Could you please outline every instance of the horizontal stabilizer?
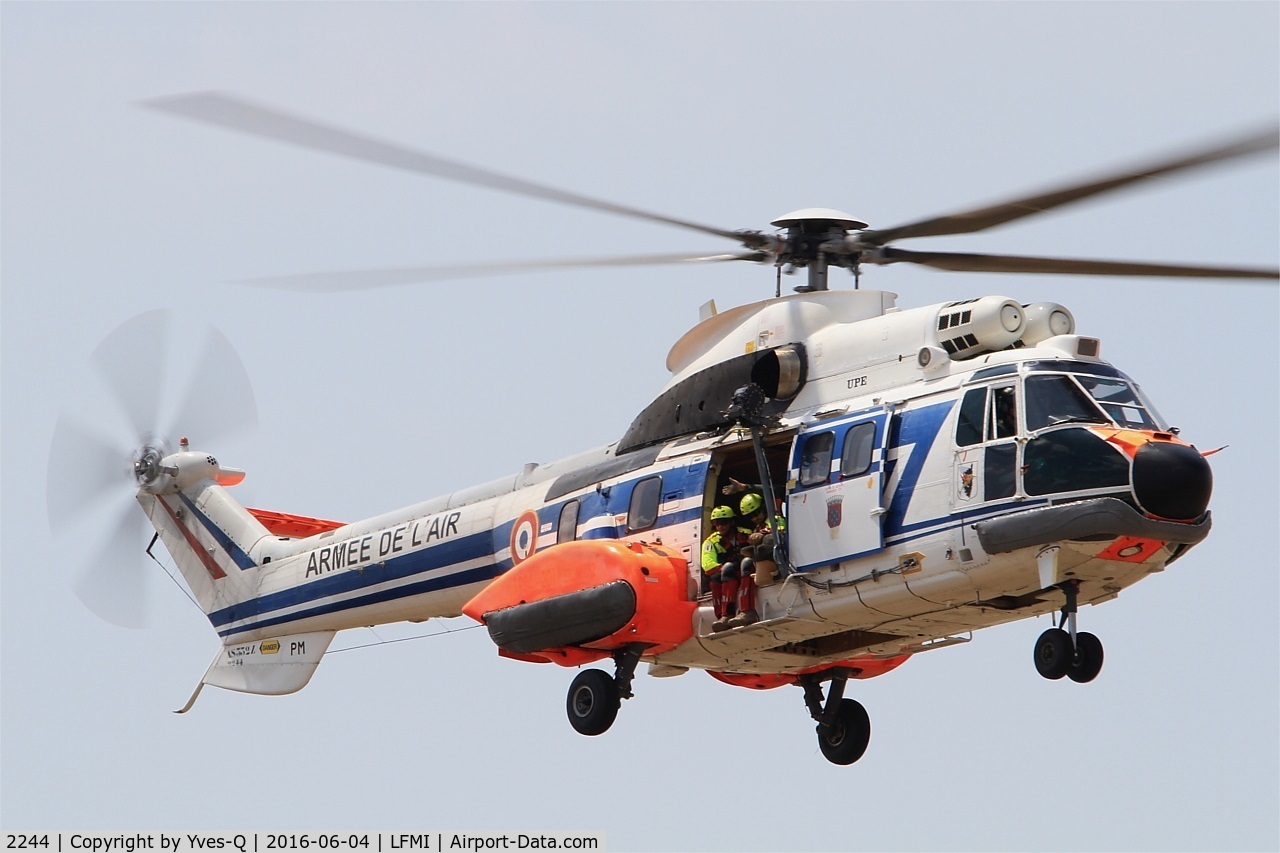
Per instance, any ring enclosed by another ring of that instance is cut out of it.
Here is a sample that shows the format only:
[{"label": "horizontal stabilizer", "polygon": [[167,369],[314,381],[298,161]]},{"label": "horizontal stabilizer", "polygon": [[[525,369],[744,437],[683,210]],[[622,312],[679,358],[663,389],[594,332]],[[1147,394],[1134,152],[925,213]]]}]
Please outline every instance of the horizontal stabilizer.
[{"label": "horizontal stabilizer", "polygon": [[247,508],[248,512],[257,518],[272,535],[289,538],[305,538],[342,527],[346,523],[262,509]]},{"label": "horizontal stabilizer", "polygon": [[291,635],[225,646],[219,650],[208,670],[186,705],[175,713],[184,713],[191,708],[205,684],[235,691],[264,695],[282,695],[295,692],[306,686],[337,631],[323,631]]}]

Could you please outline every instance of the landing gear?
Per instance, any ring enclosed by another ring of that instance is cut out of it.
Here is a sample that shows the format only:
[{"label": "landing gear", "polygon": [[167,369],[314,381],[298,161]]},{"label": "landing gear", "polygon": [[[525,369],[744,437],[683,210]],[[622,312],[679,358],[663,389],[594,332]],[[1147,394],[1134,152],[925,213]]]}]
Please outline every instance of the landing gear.
[{"label": "landing gear", "polygon": [[805,693],[805,701],[811,715],[816,721],[819,746],[826,760],[839,765],[849,765],[860,759],[866,751],[871,735],[871,725],[866,709],[856,700],[843,698],[843,691],[850,673],[844,669],[835,669],[821,675],[831,679],[831,685],[824,704],[819,675],[804,676],[799,683]]},{"label": "landing gear", "polygon": [[1034,660],[1037,671],[1046,679],[1056,680],[1066,676],[1078,683],[1088,683],[1098,675],[1102,667],[1104,656],[1102,642],[1092,633],[1076,631],[1077,600],[1079,581],[1069,581],[1060,585],[1066,596],[1061,623],[1067,626],[1066,630],[1060,627],[1051,628],[1041,634],[1034,647]]},{"label": "landing gear", "polygon": [[615,680],[602,670],[590,669],[579,673],[572,682],[567,696],[566,707],[569,720],[574,729],[581,734],[591,736],[602,734],[610,728],[616,717],[620,706],[620,699]]},{"label": "landing gear", "polygon": [[1095,635],[1085,632],[1076,634],[1076,647],[1071,666],[1067,672],[1067,676],[1073,681],[1080,683],[1086,683],[1092,681],[1099,673],[1103,664],[1104,655],[1102,643]]},{"label": "landing gear", "polygon": [[1074,648],[1069,634],[1064,630],[1057,628],[1051,628],[1042,633],[1035,643],[1034,660],[1038,673],[1046,679],[1057,680],[1065,676],[1069,670],[1074,654]]},{"label": "landing gear", "polygon": [[621,699],[632,698],[631,685],[635,669],[646,646],[642,644],[631,644],[613,653],[616,669],[614,677],[599,669],[582,670],[572,681],[566,700],[566,711],[570,724],[580,734],[594,736],[602,734],[610,728],[617,716]]}]

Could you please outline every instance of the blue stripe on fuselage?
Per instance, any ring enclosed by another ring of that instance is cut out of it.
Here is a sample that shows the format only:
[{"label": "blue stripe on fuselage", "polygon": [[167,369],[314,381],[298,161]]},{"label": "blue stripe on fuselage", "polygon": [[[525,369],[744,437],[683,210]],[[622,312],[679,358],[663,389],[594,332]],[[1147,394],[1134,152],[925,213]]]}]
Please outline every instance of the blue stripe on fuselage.
[{"label": "blue stripe on fuselage", "polygon": [[[365,564],[358,569],[348,569],[284,590],[241,602],[209,614],[210,621],[218,627],[328,597],[338,595],[473,560],[493,556],[489,544],[489,530],[376,563]],[[348,606],[348,602],[341,602],[342,607]]]},{"label": "blue stripe on fuselage", "polygon": [[910,449],[884,520],[884,536],[886,540],[905,531],[904,521],[921,473],[944,421],[957,400],[949,400],[919,409],[908,409],[892,416],[888,446],[888,452],[898,451],[895,459],[886,460],[885,481],[886,487],[898,465],[902,463],[903,451]]},{"label": "blue stripe on fuselage", "polygon": [[[518,516],[484,531],[355,569],[349,569],[284,590],[242,602],[209,614],[210,621],[225,636],[377,603],[491,579],[512,568],[511,557],[498,561],[494,555],[507,548]],[[646,473],[634,478],[537,508],[539,530],[548,518],[558,523],[562,507],[571,500],[581,500],[580,524],[598,515],[608,515],[616,505],[626,512],[635,483],[657,474]],[[268,614],[393,581],[397,581],[475,560],[487,561],[479,567],[421,580],[271,618]],[[701,494],[709,463],[663,470],[663,496]],[[663,529],[697,520],[701,515],[701,506],[660,515],[654,526],[636,535],[659,534]],[[583,538],[620,538],[629,534],[623,524],[588,531]],[[254,620],[230,629],[223,626]]]},{"label": "blue stripe on fuselage", "polygon": [[243,571],[257,567],[256,563],[216,524],[203,513],[184,493],[179,492],[178,496],[191,513],[198,519],[205,529],[228,554],[236,565]]}]

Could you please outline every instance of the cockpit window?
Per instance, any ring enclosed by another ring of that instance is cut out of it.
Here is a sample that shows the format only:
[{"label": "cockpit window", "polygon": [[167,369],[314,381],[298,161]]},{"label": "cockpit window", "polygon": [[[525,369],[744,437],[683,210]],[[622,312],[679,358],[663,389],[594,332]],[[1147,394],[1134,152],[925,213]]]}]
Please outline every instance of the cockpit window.
[{"label": "cockpit window", "polygon": [[981,443],[983,439],[983,415],[986,398],[986,388],[976,388],[968,391],[963,399],[957,420],[956,439],[957,446],[963,447]]},{"label": "cockpit window", "polygon": [[1028,430],[1035,431],[1065,423],[1106,423],[1106,419],[1098,408],[1071,378],[1061,375],[1043,374],[1030,376],[1026,381],[1026,416]]},{"label": "cockpit window", "polygon": [[1125,456],[1097,436],[1085,429],[1066,429],[1052,431],[1032,439],[1026,444],[1023,460],[1024,486],[1028,495],[1042,495],[1062,492],[1125,487],[1129,481],[1129,463]]},{"label": "cockpit window", "polygon": [[1133,386],[1123,380],[1090,376],[1080,376],[1076,378],[1081,385],[1102,407],[1109,417],[1121,426],[1143,429],[1159,429],[1158,425],[1149,413]]},{"label": "cockpit window", "polygon": [[1012,437],[1017,434],[1017,422],[1016,395],[1014,386],[993,387],[989,396],[990,406],[988,411],[987,434],[988,439],[995,439]]}]

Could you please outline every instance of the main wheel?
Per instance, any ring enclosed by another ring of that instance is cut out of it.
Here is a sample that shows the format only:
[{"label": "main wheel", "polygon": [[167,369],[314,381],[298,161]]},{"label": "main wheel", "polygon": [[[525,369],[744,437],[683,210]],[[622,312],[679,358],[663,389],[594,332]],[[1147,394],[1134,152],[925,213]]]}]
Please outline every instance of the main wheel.
[{"label": "main wheel", "polygon": [[1034,652],[1034,660],[1036,668],[1040,675],[1047,679],[1056,680],[1067,674],[1073,663],[1075,653],[1069,633],[1059,628],[1051,628],[1042,633],[1035,643]]},{"label": "main wheel", "polygon": [[1081,632],[1076,634],[1076,646],[1071,665],[1067,672],[1067,676],[1072,680],[1078,683],[1086,683],[1091,681],[1098,675],[1103,664],[1104,653],[1102,643],[1095,635],[1085,632]]},{"label": "main wheel", "polygon": [[860,759],[866,751],[871,734],[871,725],[867,711],[858,701],[846,698],[842,699],[835,721],[829,726],[818,725],[818,738],[820,749],[829,762],[840,765],[849,765]]},{"label": "main wheel", "polygon": [[619,692],[614,678],[602,670],[591,669],[580,672],[572,682],[567,695],[566,709],[569,720],[574,729],[581,734],[591,736],[602,734],[610,728],[616,718],[620,704]]}]

